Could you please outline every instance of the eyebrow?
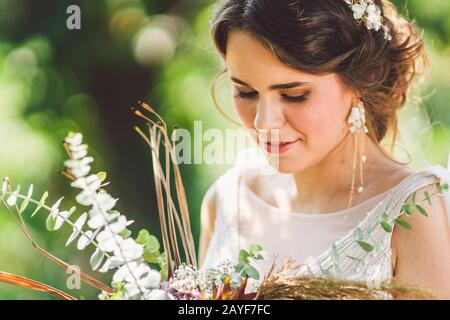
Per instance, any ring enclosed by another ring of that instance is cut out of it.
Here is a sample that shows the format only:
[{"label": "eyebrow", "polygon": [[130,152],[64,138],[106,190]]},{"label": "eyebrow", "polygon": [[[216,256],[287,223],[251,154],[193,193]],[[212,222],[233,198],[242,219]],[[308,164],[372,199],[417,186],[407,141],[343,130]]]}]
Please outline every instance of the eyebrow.
[{"label": "eyebrow", "polygon": [[[303,86],[307,84],[307,82],[303,82],[297,81],[288,83],[271,85],[268,90],[292,89],[290,88],[293,88]],[[241,80],[234,77],[230,77],[231,80],[235,82],[244,86],[251,87],[249,84]]]}]

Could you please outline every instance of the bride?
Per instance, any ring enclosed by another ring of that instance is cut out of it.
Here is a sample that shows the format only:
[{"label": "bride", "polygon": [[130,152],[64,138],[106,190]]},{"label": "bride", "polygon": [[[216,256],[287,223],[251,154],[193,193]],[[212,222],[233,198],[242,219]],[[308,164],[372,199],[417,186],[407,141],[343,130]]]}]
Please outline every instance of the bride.
[{"label": "bride", "polygon": [[[253,243],[261,244],[269,258],[256,266],[262,275],[268,271],[275,257],[277,264],[289,256],[300,266],[299,274],[330,274],[348,279],[378,282],[392,278],[427,288],[439,298],[450,299],[450,237],[447,200],[440,191],[439,177],[431,170],[417,171],[393,159],[381,147],[381,141],[390,134],[394,145],[397,131],[396,111],[402,107],[419,62],[425,61],[424,45],[413,24],[400,17],[389,0],[279,0],[227,0],[222,2],[212,21],[212,34],[215,46],[227,67],[221,74],[227,74],[232,82],[233,103],[243,126],[251,131],[261,149],[257,152],[243,154],[232,167],[213,184],[204,196],[201,215],[200,266],[206,268],[227,259],[236,261],[239,250]],[[274,169],[270,174],[260,169],[267,167]]]}]

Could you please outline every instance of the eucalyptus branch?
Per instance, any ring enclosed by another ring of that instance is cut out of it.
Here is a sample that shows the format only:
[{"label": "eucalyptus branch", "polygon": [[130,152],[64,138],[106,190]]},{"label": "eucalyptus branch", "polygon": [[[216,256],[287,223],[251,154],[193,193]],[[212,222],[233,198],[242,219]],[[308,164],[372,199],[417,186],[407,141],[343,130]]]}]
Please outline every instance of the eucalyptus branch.
[{"label": "eucalyptus branch", "polygon": [[76,197],[77,202],[84,206],[90,206],[88,226],[93,230],[86,233],[88,244],[96,238],[98,242],[98,248],[91,258],[91,264],[94,270],[99,266],[104,258],[104,252],[113,252],[112,256],[108,257],[101,270],[105,271],[114,268],[118,268],[113,277],[113,286],[116,290],[113,297],[102,293],[101,297],[107,299],[116,297],[129,298],[150,298],[155,294],[159,294],[160,273],[150,268],[145,261],[143,245],[139,244],[129,236],[131,232],[126,227],[135,221],[129,221],[116,210],[112,210],[116,204],[117,200],[112,198],[105,190],[101,189],[103,181],[106,177],[106,173],[90,174],[92,158],[87,155],[87,145],[82,144],[82,135],[78,133],[71,133],[64,139],[64,145],[69,157],[65,164],[65,170],[66,176],[75,178],[71,185],[82,190]]}]

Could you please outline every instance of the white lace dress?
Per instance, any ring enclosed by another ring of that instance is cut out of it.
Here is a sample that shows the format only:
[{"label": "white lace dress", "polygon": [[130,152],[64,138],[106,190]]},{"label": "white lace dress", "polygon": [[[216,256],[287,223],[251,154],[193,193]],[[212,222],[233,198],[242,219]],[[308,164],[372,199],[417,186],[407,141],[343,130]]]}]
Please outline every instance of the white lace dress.
[{"label": "white lace dress", "polygon": [[[226,171],[211,187],[216,189],[216,214],[215,227],[201,270],[214,266],[227,259],[237,263],[240,248],[248,249],[248,243],[259,243],[267,253],[270,259],[258,264],[257,268],[262,276],[266,273],[273,261],[273,257],[278,254],[277,265],[282,264],[284,257],[290,256],[301,267],[297,274],[323,275],[327,274],[350,280],[363,280],[376,284],[393,276],[391,257],[391,239],[392,233],[385,230],[394,227],[394,221],[402,212],[402,206],[408,197],[417,190],[436,181],[437,176],[430,171],[417,172],[407,177],[396,186],[388,191],[346,210],[337,212],[320,214],[291,212],[271,206],[256,195],[245,182],[250,172],[272,172],[268,179],[272,183],[281,185],[289,190],[289,181],[286,175],[274,171],[269,165],[260,152],[248,148],[239,154],[234,166]],[[423,199],[423,195],[416,194],[418,201]],[[447,194],[446,203],[448,209],[450,202]],[[385,222],[383,229],[381,221]]]}]

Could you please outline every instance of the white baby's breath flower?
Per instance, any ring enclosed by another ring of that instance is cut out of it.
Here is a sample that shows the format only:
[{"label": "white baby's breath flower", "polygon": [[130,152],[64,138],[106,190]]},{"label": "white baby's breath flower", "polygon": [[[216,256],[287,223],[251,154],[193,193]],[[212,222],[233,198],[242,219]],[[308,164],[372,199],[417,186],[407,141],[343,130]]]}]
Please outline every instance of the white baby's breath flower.
[{"label": "white baby's breath flower", "polygon": [[357,20],[361,19],[365,15],[367,7],[367,4],[364,0],[363,2],[354,4],[351,8],[352,9],[354,18]]},{"label": "white baby's breath flower", "polygon": [[369,29],[373,29],[377,31],[380,29],[382,24],[381,19],[382,19],[381,15],[381,11],[379,7],[378,6],[374,4],[370,4],[367,8],[367,20]]},{"label": "white baby's breath flower", "polygon": [[383,18],[381,8],[372,0],[343,0],[348,4],[351,9],[353,14],[353,18],[358,21],[358,23],[364,24],[368,30],[373,30],[378,31],[381,29],[383,30],[385,39],[389,41],[392,40],[392,36],[390,35],[390,31],[388,27],[383,23]]}]

